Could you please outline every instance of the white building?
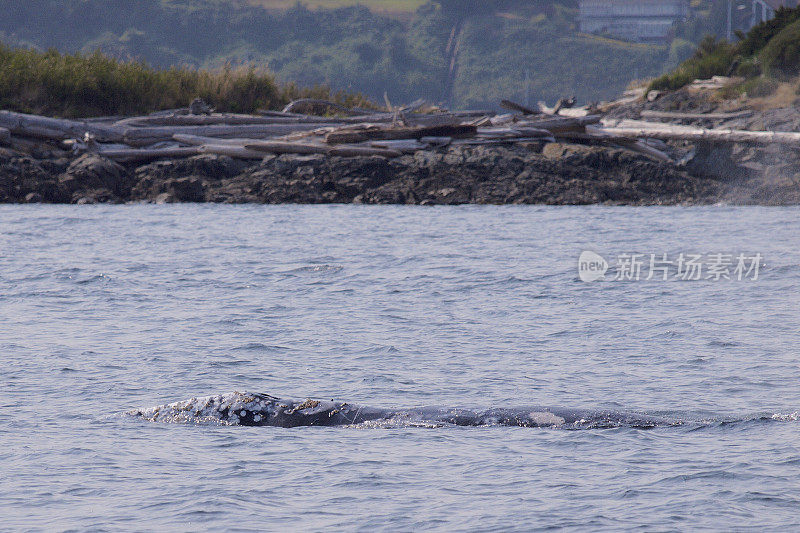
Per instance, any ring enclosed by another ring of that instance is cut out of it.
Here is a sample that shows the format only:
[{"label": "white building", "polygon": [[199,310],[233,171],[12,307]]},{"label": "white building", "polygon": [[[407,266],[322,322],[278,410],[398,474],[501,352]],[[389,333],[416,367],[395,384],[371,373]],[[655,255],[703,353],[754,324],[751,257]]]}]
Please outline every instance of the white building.
[{"label": "white building", "polygon": [[752,25],[767,21],[771,19],[775,16],[775,12],[781,7],[785,7],[794,8],[798,6],[798,0],[753,0],[752,5]]},{"label": "white building", "polygon": [[675,23],[689,17],[689,0],[580,0],[580,31],[587,33],[600,33],[635,42],[661,42],[670,40]]}]

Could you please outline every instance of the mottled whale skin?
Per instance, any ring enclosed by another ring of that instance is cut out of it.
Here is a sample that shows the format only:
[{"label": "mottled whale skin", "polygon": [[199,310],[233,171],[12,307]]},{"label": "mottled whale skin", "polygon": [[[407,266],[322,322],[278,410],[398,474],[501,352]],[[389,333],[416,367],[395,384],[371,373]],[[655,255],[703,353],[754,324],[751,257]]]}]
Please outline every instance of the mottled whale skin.
[{"label": "mottled whale skin", "polygon": [[617,427],[650,428],[680,425],[678,420],[618,411],[545,407],[499,408],[480,410],[428,407],[401,409],[385,409],[353,405],[346,402],[280,399],[266,394],[233,392],[226,394],[197,398],[129,413],[150,421],[193,423],[206,422],[246,426],[270,426],[288,428],[307,426],[343,426],[377,422],[446,425],[475,427],[482,426],[553,427],[567,429],[584,429]]}]

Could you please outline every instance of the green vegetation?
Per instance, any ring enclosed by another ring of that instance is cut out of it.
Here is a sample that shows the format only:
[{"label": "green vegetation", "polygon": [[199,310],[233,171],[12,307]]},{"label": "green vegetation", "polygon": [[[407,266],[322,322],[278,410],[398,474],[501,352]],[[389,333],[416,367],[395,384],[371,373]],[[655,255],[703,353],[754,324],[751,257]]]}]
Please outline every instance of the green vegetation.
[{"label": "green vegetation", "polygon": [[[3,96],[0,105],[72,114],[173,105],[197,93],[221,108],[243,110],[284,101],[288,92],[301,93],[291,82],[303,87],[327,87],[361,94],[381,103],[385,92],[395,104],[420,98],[454,107],[487,107],[506,97],[529,105],[574,95],[583,103],[615,97],[633,80],[651,78],[671,69],[679,68],[656,82],[658,88],[675,88],[694,78],[726,73],[738,57],[738,71],[749,78],[789,74],[799,51],[790,29],[767,50],[764,45],[788,27],[788,11],[755,30],[736,46],[702,37],[708,34],[725,35],[727,19],[726,0],[692,0],[693,18],[679,25],[672,46],[640,45],[578,32],[578,0],[307,0],[125,0],[4,0],[0,28],[0,43],[42,51],[52,48],[71,54],[72,61],[89,60],[92,73],[85,83],[77,81],[79,69],[64,59],[65,79],[25,73],[26,95]],[[144,75],[153,91],[130,90],[138,96],[124,97],[122,88],[107,80],[136,84]],[[4,91],[17,90],[24,83],[0,72]],[[103,60],[92,55],[97,52],[122,62],[119,68],[101,67]],[[105,101],[96,94],[98,87],[114,89],[114,102]],[[735,12],[734,28],[747,24],[748,10]],[[68,94],[49,103],[34,93]],[[327,92],[322,88],[310,90],[316,95]]]},{"label": "green vegetation", "polygon": [[705,79],[717,75],[725,75],[730,68],[735,54],[735,46],[725,41],[709,35],[700,44],[693,55],[688,59],[679,65],[677,69],[656,79],[651,83],[650,88],[656,90],[673,90],[682,87],[696,79]]},{"label": "green vegetation", "polygon": [[[257,66],[257,72],[271,72],[278,83],[296,82],[300,86],[325,86],[344,91],[362,93],[374,101],[382,102],[385,91],[393,103],[409,102],[419,98],[456,107],[496,106],[500,99],[509,98],[534,106],[538,100],[556,101],[560,97],[576,95],[580,101],[595,101],[616,96],[632,79],[652,77],[664,71],[670,52],[666,47],[638,45],[577,33],[577,0],[484,0],[475,3],[462,0],[363,0],[364,5],[326,9],[322,7],[352,4],[354,0],[307,0],[308,6],[281,0],[4,0],[0,28],[0,42],[15,46],[90,55],[99,50],[107,56],[127,62],[142,62],[167,71],[175,65],[221,71],[229,64],[238,73],[238,67]],[[403,10],[404,16],[386,15]]]},{"label": "green vegetation", "polygon": [[744,77],[745,81],[736,89],[752,96],[765,96],[774,91],[781,82],[800,75],[800,8],[779,10],[775,18],[755,27],[746,35],[738,35],[742,39],[735,44],[709,36],[702,41],[693,56],[682,63],[674,70],[654,80],[650,86],[651,90],[673,90],[684,86],[695,79],[709,78],[715,75],[735,74]]},{"label": "green vegetation", "polygon": [[63,55],[54,50],[43,52],[15,49],[0,45],[0,108],[56,116],[73,117],[134,114],[187,106],[196,97],[202,98],[222,111],[252,112],[258,109],[281,107],[291,99],[299,97],[332,98],[350,104],[363,104],[363,98],[357,95],[331,94],[328,89],[321,87],[303,90],[294,85],[278,85],[271,75],[249,68],[225,68],[215,72],[185,68],[153,69],[142,63],[133,61],[121,62],[98,53],[87,55]]}]

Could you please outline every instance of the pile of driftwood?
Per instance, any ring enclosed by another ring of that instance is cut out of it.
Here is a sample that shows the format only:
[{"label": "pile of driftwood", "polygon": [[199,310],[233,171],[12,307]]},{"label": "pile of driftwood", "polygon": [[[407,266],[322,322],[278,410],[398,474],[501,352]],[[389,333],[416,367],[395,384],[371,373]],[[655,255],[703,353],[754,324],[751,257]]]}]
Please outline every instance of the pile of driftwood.
[{"label": "pile of driftwood", "polygon": [[[489,111],[450,112],[433,108],[423,112],[424,102],[419,102],[403,108],[394,108],[387,102],[387,110],[381,112],[345,109],[330,102],[311,100],[294,101],[282,111],[265,111],[255,115],[215,113],[201,102],[194,102],[190,108],[161,112],[139,117],[109,117],[80,120],[57,119],[0,110],[0,144],[10,144],[16,137],[61,143],[76,152],[94,152],[113,160],[124,162],[186,157],[202,154],[217,154],[246,159],[261,159],[267,154],[318,154],[343,157],[378,156],[390,158],[449,145],[477,145],[554,142],[559,139],[590,144],[621,146],[661,161],[670,161],[663,140],[800,144],[800,133],[707,129],[644,121],[605,121],[595,108],[574,108],[574,99],[560,101],[553,109],[541,104],[537,111],[504,99],[501,105],[512,113],[500,114]],[[662,113],[651,118],[671,118]],[[320,111],[333,114],[309,114]]]}]

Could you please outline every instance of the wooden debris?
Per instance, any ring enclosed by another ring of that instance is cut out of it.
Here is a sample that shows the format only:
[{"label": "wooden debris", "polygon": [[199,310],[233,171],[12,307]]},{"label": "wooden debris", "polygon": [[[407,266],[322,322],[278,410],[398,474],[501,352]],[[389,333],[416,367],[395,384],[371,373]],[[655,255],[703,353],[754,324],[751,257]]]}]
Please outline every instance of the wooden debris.
[{"label": "wooden debris", "polygon": [[147,146],[158,142],[172,139],[174,134],[183,134],[221,138],[233,138],[238,137],[256,139],[262,139],[284,135],[296,132],[313,130],[329,125],[324,123],[304,123],[302,124],[281,124],[235,125],[186,126],[172,127],[167,126],[153,127],[131,128],[124,130],[122,139],[125,143],[134,146]]},{"label": "wooden debris", "polygon": [[576,103],[576,99],[574,96],[569,98],[560,98],[557,102],[555,106],[551,108],[547,106],[545,102],[539,102],[538,105],[542,113],[550,115],[558,115],[561,110],[569,109],[574,107]]},{"label": "wooden debris", "polygon": [[329,147],[324,145],[307,143],[276,141],[250,141],[243,146],[249,150],[279,154],[324,154],[328,152]]},{"label": "wooden debris", "polygon": [[619,137],[625,137],[634,139],[645,138],[668,140],[674,140],[714,142],[736,142],[756,144],[778,144],[800,146],[800,132],[754,131],[727,129],[709,129],[677,125],[630,120],[624,120],[617,123],[609,122],[599,129],[600,132]]},{"label": "wooden debris", "polygon": [[[404,107],[394,107],[386,98],[388,111],[347,109],[333,102],[309,99],[295,101],[282,111],[265,111],[256,115],[217,113],[206,107],[185,108],[136,117],[103,117],[81,120],[63,120],[0,110],[0,144],[55,147],[47,143],[59,142],[76,152],[91,151],[120,162],[186,157],[201,154],[215,154],[244,159],[262,159],[270,154],[317,154],[327,157],[395,157],[449,145],[511,145],[526,146],[564,140],[594,145],[620,147],[663,162],[671,161],[668,147],[661,141],[772,143],[800,146],[800,132],[760,132],[728,129],[708,129],[643,120],[603,121],[595,105],[575,108],[572,100],[562,100],[553,108],[543,107],[545,114],[504,99],[501,106],[515,112],[499,115],[489,111],[448,112],[420,101]],[[640,116],[657,120],[727,120],[751,116],[750,110],[727,113],[683,113],[646,110]],[[642,99],[644,89],[638,89],[625,95],[625,99]],[[335,117],[304,114],[299,110],[337,113]],[[624,99],[607,105],[606,109],[619,105]],[[712,81],[730,83],[730,79]]]},{"label": "wooden debris", "polygon": [[251,160],[264,158],[266,154],[258,151],[250,150],[241,145],[229,144],[205,144],[200,147],[202,153],[209,154],[222,155],[234,158]]},{"label": "wooden debris", "polygon": [[350,144],[369,141],[384,140],[418,139],[424,137],[455,137],[472,135],[477,132],[477,127],[473,125],[462,124],[458,125],[450,125],[409,128],[405,127],[401,128],[344,129],[332,132],[325,136],[325,142],[329,144]]},{"label": "wooden debris", "polygon": [[537,111],[509,100],[501,100],[500,106],[505,109],[513,111],[517,111],[525,115],[535,115],[540,114],[540,111]]},{"label": "wooden debris", "polygon": [[82,138],[87,132],[93,134],[99,142],[121,142],[123,138],[123,132],[117,128],[91,122],[51,118],[8,111],[0,111],[0,126],[19,136],[61,141],[70,138]]},{"label": "wooden debris", "polygon": [[378,148],[355,146],[336,146],[329,148],[327,153],[331,156],[350,157],[355,157],[376,156],[390,158],[399,157],[403,155],[400,151],[395,150]]},{"label": "wooden debris", "polygon": [[202,153],[201,147],[171,147],[173,148],[151,149],[126,149],[114,148],[108,149],[102,148],[97,152],[104,157],[117,161],[123,162],[153,160],[160,159],[189,157]]},{"label": "wooden debris", "polygon": [[405,153],[412,153],[429,148],[430,144],[414,139],[406,139],[404,140],[395,140],[373,141],[369,143],[370,147],[396,150]]},{"label": "wooden debris", "polygon": [[710,79],[699,79],[695,80],[690,84],[688,85],[688,89],[697,91],[704,90],[717,90],[732,85],[743,82],[745,78],[739,77],[718,76],[714,76]]},{"label": "wooden debris", "polygon": [[588,115],[584,117],[577,117],[569,118],[555,117],[547,119],[535,120],[526,122],[526,126],[533,128],[544,129],[549,131],[554,134],[572,131],[583,131],[587,125],[598,124],[601,119],[601,115]]},{"label": "wooden debris", "polygon": [[670,112],[649,110],[645,110],[640,113],[641,117],[649,118],[679,120],[725,120],[748,117],[753,115],[755,111],[749,110],[745,110],[736,112],[724,113],[692,113]]},{"label": "wooden debris", "polygon": [[182,115],[133,117],[116,122],[114,126],[137,127],[162,126],[194,126],[217,125],[258,125],[281,124],[319,123],[344,124],[340,119],[320,117],[307,117],[301,116],[289,117],[260,116],[236,114],[211,114],[207,115]]}]

